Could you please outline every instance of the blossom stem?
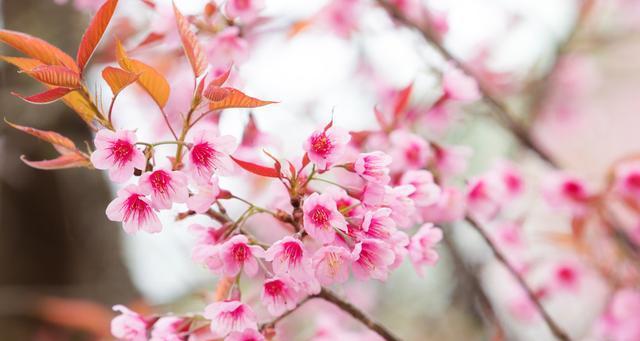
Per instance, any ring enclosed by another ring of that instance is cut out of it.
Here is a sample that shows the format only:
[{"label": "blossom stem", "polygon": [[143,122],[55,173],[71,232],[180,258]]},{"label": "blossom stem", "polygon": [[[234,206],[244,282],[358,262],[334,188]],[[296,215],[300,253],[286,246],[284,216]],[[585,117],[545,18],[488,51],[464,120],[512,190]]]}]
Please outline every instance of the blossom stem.
[{"label": "blossom stem", "polygon": [[553,319],[547,312],[536,296],[536,295],[515,267],[510,263],[506,257],[493,241],[478,221],[468,216],[464,218],[480,235],[492,251],[495,257],[511,274],[525,292],[532,303],[534,304],[552,333],[557,339],[564,341],[571,341],[570,337],[564,331]]},{"label": "blossom stem", "polygon": [[421,25],[411,20],[397,7],[386,0],[375,0],[379,5],[385,9],[388,14],[406,27],[417,30],[428,43],[433,46],[438,53],[445,59],[451,62],[466,74],[475,79],[478,85],[479,90],[485,103],[491,107],[492,111],[500,123],[524,146],[538,155],[543,160],[558,169],[559,164],[550,154],[539,146],[530,135],[525,127],[519,122],[515,118],[506,105],[492,95],[489,89],[479,77],[475,76],[467,66],[459,60],[447,49],[441,44],[439,39],[433,31],[426,25]]}]

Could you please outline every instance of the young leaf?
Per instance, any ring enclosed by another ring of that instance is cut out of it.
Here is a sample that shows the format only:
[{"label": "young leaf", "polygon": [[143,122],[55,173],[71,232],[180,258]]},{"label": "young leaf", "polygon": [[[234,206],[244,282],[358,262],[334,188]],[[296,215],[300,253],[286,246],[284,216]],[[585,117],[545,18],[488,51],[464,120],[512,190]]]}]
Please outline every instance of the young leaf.
[{"label": "young leaf", "polygon": [[62,155],[57,158],[51,160],[33,161],[28,161],[23,154],[20,158],[23,162],[31,167],[38,169],[45,170],[63,169],[79,167],[87,167],[91,165],[90,161],[85,155],[78,153],[73,153],[71,154]]},{"label": "young leaf", "polygon": [[208,88],[211,87],[220,87],[225,83],[229,76],[231,71],[231,66],[229,69],[219,76],[213,80],[211,82],[208,86]]},{"label": "young leaf", "polygon": [[47,65],[63,65],[76,72],[80,71],[74,60],[68,55],[56,47],[41,39],[23,33],[7,30],[0,30],[0,40],[27,55],[38,60]]},{"label": "young leaf", "polygon": [[31,135],[46,142],[51,143],[58,152],[62,154],[66,154],[73,153],[77,151],[75,144],[69,139],[67,137],[63,136],[56,132],[52,131],[46,131],[20,125],[14,124],[10,122],[5,119],[5,122],[12,127],[23,132]]},{"label": "young leaf", "polygon": [[60,87],[55,87],[57,88],[52,88],[48,90],[41,93],[29,96],[25,96],[11,91],[11,94],[15,96],[20,98],[25,101],[34,104],[46,104],[54,102],[68,94],[72,89]]},{"label": "young leaf", "polygon": [[179,33],[184,51],[190,63],[195,76],[198,77],[204,72],[207,66],[206,58],[197,40],[197,38],[193,31],[190,30],[189,23],[176,6],[174,1],[173,6]]},{"label": "young leaf", "polygon": [[253,108],[275,103],[271,101],[264,101],[251,97],[236,89],[232,88],[208,88],[203,95],[210,100],[209,109],[212,110],[218,110],[230,108]]},{"label": "young leaf", "polygon": [[406,109],[412,92],[413,82],[406,87],[401,90],[397,95],[394,105],[393,114],[394,112],[394,120],[399,119]]},{"label": "young leaf", "polygon": [[81,85],[81,80],[79,74],[71,70],[64,66],[56,65],[43,65],[25,72],[37,80],[49,85],[60,87],[75,88],[79,88]]},{"label": "young leaf", "polygon": [[77,54],[76,60],[79,68],[79,74],[83,71],[86,64],[92,55],[100,41],[113,15],[119,0],[107,0],[99,9],[82,37]]},{"label": "young leaf", "polygon": [[230,157],[242,168],[254,174],[266,177],[279,178],[280,174],[273,168],[263,166],[253,163],[237,159],[232,156]]},{"label": "young leaf", "polygon": [[89,126],[93,126],[93,121],[98,114],[97,109],[92,103],[76,91],[72,91],[63,97],[62,99],[64,103],[78,114]]},{"label": "young leaf", "polygon": [[102,72],[102,76],[103,78],[111,89],[113,94],[116,95],[123,89],[138,80],[139,75],[118,68],[107,66]]},{"label": "young leaf", "polygon": [[15,66],[22,71],[28,71],[40,66],[45,65],[41,61],[32,58],[14,57],[4,56],[0,56],[0,59]]},{"label": "young leaf", "polygon": [[127,71],[140,75],[137,81],[147,92],[162,109],[165,106],[168,100],[170,91],[170,87],[165,77],[152,67],[134,59],[130,59],[127,55],[121,43],[118,40],[116,50],[116,55],[120,66]]}]

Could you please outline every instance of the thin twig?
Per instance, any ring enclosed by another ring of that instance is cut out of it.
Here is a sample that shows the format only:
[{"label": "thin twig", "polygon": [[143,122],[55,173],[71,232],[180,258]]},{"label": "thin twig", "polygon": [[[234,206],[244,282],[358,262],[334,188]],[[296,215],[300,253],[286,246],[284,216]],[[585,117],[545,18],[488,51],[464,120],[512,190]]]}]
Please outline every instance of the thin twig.
[{"label": "thin twig", "polygon": [[563,330],[553,319],[547,312],[538,299],[533,291],[529,286],[521,275],[507,259],[505,255],[499,249],[483,228],[480,223],[468,216],[464,218],[481,236],[492,251],[497,260],[502,263],[516,280],[525,292],[529,298],[534,304],[554,336],[561,340],[566,341],[572,340],[570,338]]},{"label": "thin twig", "polygon": [[546,151],[537,145],[523,125],[515,119],[516,116],[512,114],[505,104],[492,95],[489,89],[479,77],[476,77],[466,65],[459,60],[442,45],[434,32],[427,26],[421,25],[412,21],[394,5],[385,0],[375,0],[379,5],[385,9],[390,16],[405,26],[417,30],[429,44],[433,46],[438,53],[446,60],[452,63],[466,74],[472,77],[476,80],[484,102],[492,108],[494,114],[500,123],[513,134],[516,139],[524,146],[537,154],[542,159],[557,168],[558,164]]}]

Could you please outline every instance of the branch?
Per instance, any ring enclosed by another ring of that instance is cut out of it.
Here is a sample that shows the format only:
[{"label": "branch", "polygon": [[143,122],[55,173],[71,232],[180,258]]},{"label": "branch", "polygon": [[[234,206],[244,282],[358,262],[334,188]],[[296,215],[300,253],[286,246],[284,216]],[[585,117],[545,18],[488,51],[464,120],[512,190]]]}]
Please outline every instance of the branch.
[{"label": "branch", "polygon": [[286,312],[273,320],[269,322],[265,323],[260,326],[260,332],[273,327],[284,318],[291,314],[311,299],[316,298],[320,298],[333,304],[363,324],[369,329],[378,334],[379,336],[388,341],[400,341],[400,339],[392,334],[392,333],[383,326],[373,320],[355,306],[339,297],[335,293],[323,287],[319,294],[309,296],[297,304],[295,308]]},{"label": "branch", "polygon": [[484,102],[490,106],[493,110],[492,112],[503,126],[510,131],[521,144],[535,153],[542,159],[558,169],[558,163],[547,152],[537,145],[528,133],[527,129],[519,122],[515,118],[516,116],[512,114],[505,104],[492,95],[488,88],[480,78],[475,76],[467,66],[455,57],[442,45],[434,32],[427,26],[423,26],[411,20],[395,6],[386,0],[375,0],[379,5],[385,9],[390,16],[405,26],[417,30],[429,44],[433,46],[438,53],[445,59],[451,62],[466,74],[476,80]]},{"label": "branch", "polygon": [[516,280],[537,308],[553,335],[560,340],[565,341],[570,341],[571,339],[553,319],[547,312],[538,299],[533,291],[528,285],[524,279],[516,269],[511,264],[504,255],[493,242],[489,236],[479,223],[479,222],[468,216],[464,218],[481,236],[492,251],[497,260],[502,263]]}]

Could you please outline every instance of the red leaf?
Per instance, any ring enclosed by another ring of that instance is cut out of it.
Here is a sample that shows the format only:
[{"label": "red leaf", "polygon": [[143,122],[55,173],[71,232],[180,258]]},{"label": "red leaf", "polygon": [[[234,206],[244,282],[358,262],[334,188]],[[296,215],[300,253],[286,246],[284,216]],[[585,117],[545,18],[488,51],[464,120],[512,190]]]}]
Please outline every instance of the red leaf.
[{"label": "red leaf", "polygon": [[210,100],[209,109],[212,110],[218,110],[230,108],[253,108],[275,103],[271,101],[264,101],[251,97],[236,89],[232,88],[228,88],[210,87],[204,92],[204,96]]},{"label": "red leaf", "polygon": [[209,87],[220,87],[225,83],[229,76],[231,71],[231,67],[228,69],[222,74],[217,77],[213,80],[211,82],[208,86]]},{"label": "red leaf", "polygon": [[113,94],[116,95],[123,89],[133,83],[138,79],[139,75],[118,68],[107,66],[102,72],[102,77],[107,83],[111,89]]},{"label": "red leaf", "polygon": [[279,178],[280,174],[273,168],[263,166],[253,163],[237,159],[232,156],[230,157],[242,168],[254,174],[266,177]]},{"label": "red leaf", "polygon": [[43,65],[26,72],[32,77],[41,82],[54,86],[72,88],[79,88],[81,85],[81,80],[79,74],[71,70],[64,66],[56,65]]},{"label": "red leaf", "polygon": [[102,37],[113,15],[119,0],[108,0],[100,7],[83,36],[79,46],[76,59],[80,74],[81,73],[94,52]]},{"label": "red leaf", "polygon": [[87,167],[92,164],[87,157],[81,154],[77,153],[70,154],[62,155],[57,158],[49,160],[35,161],[28,161],[23,154],[20,158],[23,162],[33,168],[45,170],[62,169],[80,167]]},{"label": "red leaf", "polygon": [[67,88],[63,88],[57,87],[59,88],[52,88],[48,90],[41,93],[30,96],[24,96],[14,92],[10,93],[15,96],[20,98],[25,101],[34,104],[46,104],[54,102],[68,94],[72,89]]},{"label": "red leaf", "polygon": [[38,60],[47,65],[63,65],[76,72],[80,71],[74,60],[68,55],[56,47],[41,39],[19,32],[7,30],[0,30],[0,40],[27,55]]},{"label": "red leaf", "polygon": [[5,119],[5,122],[12,127],[23,132],[31,135],[39,139],[52,144],[56,149],[56,150],[62,154],[67,154],[75,152],[77,150],[75,144],[71,140],[64,136],[56,132],[52,131],[46,131],[20,125],[14,124],[10,122]]},{"label": "red leaf", "polygon": [[198,77],[204,72],[207,66],[206,58],[197,40],[197,38],[193,31],[190,30],[189,23],[177,8],[174,0],[173,6],[179,33],[184,51],[190,63],[195,76]]},{"label": "red leaf", "polygon": [[397,97],[394,106],[394,118],[397,120],[399,117],[405,110],[409,102],[410,97],[412,92],[413,83],[411,83],[397,94]]},{"label": "red leaf", "polygon": [[15,66],[22,71],[28,71],[40,66],[45,65],[41,61],[32,58],[14,57],[4,56],[0,56],[0,59],[11,64]]},{"label": "red leaf", "polygon": [[155,32],[151,32],[142,42],[137,45],[136,49],[153,43],[162,40],[165,36],[164,34],[160,34]]}]

